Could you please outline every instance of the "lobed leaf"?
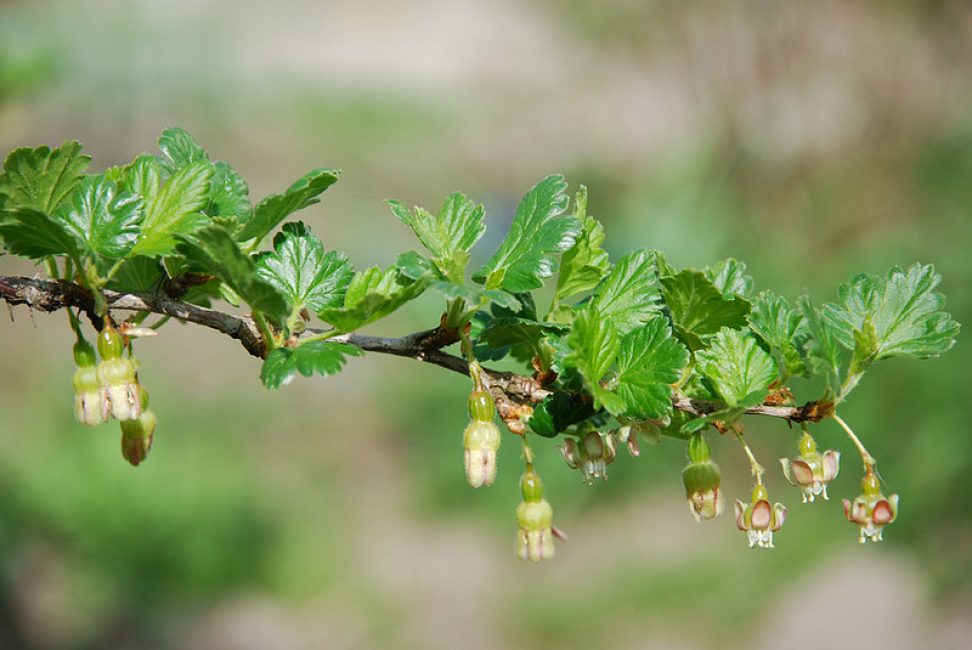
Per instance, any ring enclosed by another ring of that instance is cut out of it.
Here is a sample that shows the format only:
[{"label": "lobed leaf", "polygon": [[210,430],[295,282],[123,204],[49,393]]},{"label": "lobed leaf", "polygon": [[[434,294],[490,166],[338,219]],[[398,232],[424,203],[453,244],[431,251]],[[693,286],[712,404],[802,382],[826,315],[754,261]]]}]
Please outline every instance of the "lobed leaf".
[{"label": "lobed leaf", "polygon": [[209,204],[205,211],[211,217],[234,217],[238,223],[245,223],[251,216],[252,208],[249,198],[249,188],[246,182],[238,172],[225,162],[217,161],[214,165],[214,172],[210,183]]},{"label": "lobed leaf", "polygon": [[261,367],[260,378],[266,388],[273,389],[289,384],[298,372],[305,377],[310,377],[316,374],[331,376],[341,371],[349,356],[363,356],[363,351],[356,346],[329,341],[314,341],[291,348],[276,348],[268,354]]},{"label": "lobed leaf", "polygon": [[760,293],[752,303],[752,309],[748,318],[750,329],[767,345],[779,368],[782,382],[792,375],[806,375],[807,369],[800,352],[803,337],[800,326],[803,319],[802,315],[790,306],[786,299],[767,290]]},{"label": "lobed leaf", "polygon": [[59,147],[52,149],[46,146],[16,149],[7,156],[0,179],[0,195],[6,195],[6,209],[23,208],[51,214],[68,199],[80,181],[90,161],[90,157],[81,153],[81,144],[75,141],[66,141]]},{"label": "lobed leaf", "polygon": [[181,169],[202,162],[209,162],[210,158],[207,152],[195,140],[188,132],[181,128],[173,127],[164,130],[158,141],[158,146],[163,155],[158,160],[164,172],[168,175],[173,175]]},{"label": "lobed leaf", "polygon": [[7,249],[12,253],[29,259],[38,260],[55,255],[65,255],[77,260],[81,257],[82,244],[73,234],[68,231],[64,222],[43,212],[28,208],[5,209],[3,221],[0,221],[0,234],[3,238]]},{"label": "lobed leaf", "polygon": [[557,272],[557,254],[570,248],[582,228],[575,217],[563,214],[567,208],[569,200],[565,192],[567,185],[562,175],[551,175],[532,188],[521,200],[507,235],[493,255],[473,276],[474,281],[485,283],[487,289],[503,289],[514,293],[530,291],[541,287],[544,279]]},{"label": "lobed leaf", "polygon": [[258,203],[253,210],[252,217],[247,221],[237,235],[239,241],[255,240],[250,249],[257,248],[267,234],[292,213],[319,202],[319,196],[338,180],[340,172],[332,169],[316,169],[309,172],[295,182],[282,194],[269,195]]},{"label": "lobed leaf", "polygon": [[81,244],[83,251],[90,256],[113,260],[124,258],[134,245],[140,230],[139,224],[144,214],[144,203],[139,195],[119,191],[117,185],[101,176],[85,178],[78,186],[71,199],[56,211],[55,217],[63,221],[65,229],[74,235]]},{"label": "lobed leaf", "polygon": [[287,298],[292,312],[306,307],[315,313],[325,308],[331,308],[343,305],[345,292],[354,274],[352,266],[345,254],[333,251],[326,252],[322,243],[303,222],[293,222],[284,225],[273,241],[274,251],[261,254],[256,261],[257,273]]},{"label": "lobed leaf", "polygon": [[738,297],[726,299],[722,291],[699,271],[687,269],[670,276],[666,276],[661,279],[663,295],[677,332],[691,349],[696,350],[704,346],[703,339],[714,334],[724,327],[737,328],[746,326],[746,317],[750,310],[750,303],[745,299]]},{"label": "lobed leaf", "polygon": [[601,380],[613,366],[621,347],[621,338],[611,320],[604,319],[591,309],[583,309],[575,318],[567,342],[571,350],[570,354],[564,361],[566,365],[576,368],[583,379],[585,387],[595,399],[595,405],[612,413],[623,411],[625,404],[621,397],[602,387]]},{"label": "lobed leaf", "polygon": [[350,332],[382,318],[395,311],[402,305],[420,295],[428,285],[430,278],[413,279],[403,275],[395,265],[384,270],[378,267],[373,267],[355,275],[350,282],[345,293],[344,303],[341,307],[326,308],[318,311],[318,316],[342,332]]},{"label": "lobed leaf", "polygon": [[673,335],[665,318],[656,317],[644,325],[630,332],[622,339],[617,360],[617,375],[612,388],[624,401],[624,409],[611,413],[637,419],[660,419],[670,414],[672,409],[673,384],[678,381],[689,358],[689,352]]},{"label": "lobed leaf", "polygon": [[611,320],[620,334],[625,334],[651,318],[662,309],[662,298],[655,268],[653,252],[642,249],[630,253],[621,258],[597,287],[590,305],[603,318]]},{"label": "lobed leaf", "polygon": [[733,258],[727,258],[705,269],[705,275],[723,294],[725,298],[730,299],[737,295],[750,300],[753,296],[755,284],[753,278],[746,273],[747,265]]},{"label": "lobed leaf", "polygon": [[561,261],[556,290],[551,311],[552,313],[559,304],[568,299],[594,289],[607,274],[610,268],[609,256],[601,247],[605,238],[602,224],[586,214],[587,200],[587,188],[582,185],[575,198],[574,216],[581,225],[581,230],[572,247],[563,253]]},{"label": "lobed leaf", "polygon": [[258,275],[256,267],[252,259],[241,251],[238,244],[224,228],[211,224],[190,236],[182,235],[178,250],[189,259],[203,262],[211,273],[216,276],[254,310],[281,321],[288,313],[286,301],[277,288]]},{"label": "lobed leaf", "polygon": [[461,193],[457,192],[448,197],[435,217],[423,208],[417,207],[410,211],[397,201],[389,201],[392,212],[401,222],[410,227],[422,243],[432,255],[432,260],[444,279],[460,285],[464,280],[464,271],[469,258],[469,252],[485,231],[483,206],[476,204]]},{"label": "lobed leaf", "polygon": [[941,279],[932,266],[916,263],[906,271],[896,266],[890,269],[883,278],[863,273],[838,288],[839,302],[824,305],[822,313],[835,338],[843,347],[854,350],[856,340],[866,340],[867,322],[874,327],[873,349],[857,352],[875,360],[899,356],[903,357],[924,358],[938,356],[953,346],[960,327],[944,309],[945,297],[934,290]]},{"label": "lobed leaf", "polygon": [[761,402],[766,396],[769,386],[777,379],[778,369],[773,358],[758,345],[754,337],[724,326],[711,340],[709,347],[696,353],[697,368],[712,384],[719,397],[730,407],[737,407],[742,405]]},{"label": "lobed leaf", "polygon": [[141,187],[145,201],[145,215],[142,225],[142,234],[131,252],[143,255],[168,255],[176,249],[177,237],[191,234],[207,224],[208,218],[201,212],[208,204],[208,193],[214,167],[207,162],[195,162],[176,171],[163,186],[157,187],[150,163],[144,162],[140,173],[144,174],[144,178],[132,182],[132,188]]},{"label": "lobed leaf", "polygon": [[798,307],[803,317],[801,324],[801,329],[805,338],[804,347],[806,351],[808,363],[814,374],[822,376],[825,380],[830,396],[835,397],[840,395],[841,389],[841,369],[843,365],[843,355],[834,330],[823,317],[820,310],[814,307],[808,296],[804,295],[798,300]]}]

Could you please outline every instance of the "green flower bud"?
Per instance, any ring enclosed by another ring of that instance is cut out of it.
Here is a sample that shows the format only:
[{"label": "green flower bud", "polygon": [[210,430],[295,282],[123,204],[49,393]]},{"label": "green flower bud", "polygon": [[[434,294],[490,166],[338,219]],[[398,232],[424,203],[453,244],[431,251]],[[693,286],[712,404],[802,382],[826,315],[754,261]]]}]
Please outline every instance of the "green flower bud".
[{"label": "green flower bud", "polygon": [[542,479],[530,468],[521,478],[520,483],[521,494],[524,501],[534,503],[542,501],[543,497],[544,487]]},{"label": "green flower bud", "polygon": [[83,338],[79,338],[73,347],[73,354],[76,365],[80,367],[92,367],[96,365],[95,349]]},{"label": "green flower bud", "polygon": [[497,452],[501,444],[501,435],[496,425],[491,421],[482,421],[472,420],[465,430],[463,439],[465,471],[468,483],[474,488],[491,485],[495,481]]},{"label": "green flower bud", "polygon": [[492,422],[495,411],[495,402],[487,390],[475,390],[470,393],[468,400],[468,409],[470,417],[475,421],[482,422]]},{"label": "green flower bud", "polygon": [[137,419],[124,421],[120,423],[122,434],[121,443],[122,455],[132,466],[137,466],[146,459],[154,440],[154,434],[157,424],[157,418],[151,410],[146,409],[141,412]]}]

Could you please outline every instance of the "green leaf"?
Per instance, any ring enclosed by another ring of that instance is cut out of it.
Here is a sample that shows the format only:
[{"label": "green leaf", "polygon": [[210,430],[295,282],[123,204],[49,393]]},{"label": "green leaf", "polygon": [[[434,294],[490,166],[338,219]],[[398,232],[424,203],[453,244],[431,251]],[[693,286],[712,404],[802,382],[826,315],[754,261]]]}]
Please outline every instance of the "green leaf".
[{"label": "green leaf", "polygon": [[[489,290],[470,287],[447,280],[432,280],[428,286],[440,292],[447,300],[462,299],[470,309],[483,305],[493,304],[501,306],[514,312],[518,312],[521,308],[521,304],[517,297],[510,293],[502,290]],[[396,262],[396,266],[403,275],[414,280],[426,280],[441,277],[441,273],[431,260],[415,251],[409,251],[400,255]]]},{"label": "green leaf", "polygon": [[158,146],[163,155],[159,160],[164,171],[169,175],[173,175],[181,169],[202,162],[209,162],[210,158],[206,151],[195,141],[189,133],[180,128],[169,128],[164,130],[158,141]]},{"label": "green leaf", "polygon": [[529,420],[529,426],[537,434],[546,437],[553,437],[566,430],[571,426],[588,419],[596,413],[589,400],[585,401],[566,391],[557,391],[537,404]]},{"label": "green leaf", "polygon": [[746,317],[750,310],[750,302],[741,298],[725,299],[722,291],[718,288],[699,271],[688,269],[671,276],[662,277],[661,281],[664,296],[677,332],[691,349],[696,350],[704,346],[703,338],[715,334],[722,327],[740,328],[746,326]]},{"label": "green leaf", "polygon": [[502,316],[491,319],[477,339],[493,350],[499,350],[507,348],[512,355],[519,360],[527,361],[535,357],[545,357],[544,352],[541,348],[543,339],[549,334],[558,334],[567,327],[543,323],[527,318],[515,316]]},{"label": "green leaf", "polygon": [[868,321],[873,325],[876,347],[871,352],[874,360],[896,357],[926,358],[938,356],[953,346],[960,327],[943,309],[946,298],[933,290],[941,281],[933,266],[916,263],[906,271],[898,267],[891,268],[883,278],[863,273],[839,287],[839,302],[823,306],[823,317],[831,327],[838,342],[847,349],[855,349],[855,339],[868,338],[864,331]]},{"label": "green leaf", "polygon": [[225,229],[211,224],[189,236],[182,236],[183,242],[178,245],[179,252],[190,259],[203,262],[211,274],[216,276],[254,309],[276,319],[283,319],[289,311],[285,299],[274,286],[259,276],[253,260],[241,251],[237,243]]},{"label": "green leaf", "polygon": [[148,193],[143,195],[146,201],[145,216],[142,226],[142,234],[132,251],[135,254],[150,255],[167,255],[175,249],[177,235],[187,235],[204,226],[208,220],[201,210],[208,205],[208,193],[214,167],[207,162],[196,162],[177,170],[155,194],[151,195],[152,172],[146,167],[147,179],[142,187]]},{"label": "green leaf", "polygon": [[323,309],[318,312],[319,317],[341,331],[350,332],[382,318],[395,311],[402,305],[421,294],[428,285],[430,278],[416,280],[403,275],[395,265],[384,270],[378,267],[373,267],[362,272],[356,273],[347,288],[343,306]]},{"label": "green leaf", "polygon": [[746,264],[733,258],[728,258],[713,265],[705,270],[705,275],[723,294],[725,298],[730,299],[737,295],[749,299],[753,297],[755,283],[752,277],[746,273]]},{"label": "green leaf", "polygon": [[164,272],[157,258],[153,258],[142,256],[134,256],[126,259],[107,286],[111,290],[122,292],[144,292],[149,291],[164,277]]},{"label": "green leaf", "polygon": [[90,160],[89,156],[81,154],[81,146],[78,142],[68,141],[53,150],[46,146],[35,148],[19,148],[10,153],[4,163],[3,172],[0,176],[0,194],[7,195],[6,208],[26,208],[50,214],[70,196],[81,179]]},{"label": "green leaf", "polygon": [[142,154],[134,159],[123,171],[124,182],[123,186],[126,191],[140,195],[146,203],[153,201],[158,195],[162,185],[162,173],[159,161],[156,157],[146,154]]},{"label": "green leaf", "polygon": [[557,253],[567,250],[572,246],[581,229],[580,223],[571,215],[563,215],[570,201],[565,193],[567,185],[562,175],[553,175],[546,178],[531,189],[520,202],[506,238],[490,259],[474,276],[475,281],[486,284],[487,290],[500,288],[514,293],[530,291],[541,287],[544,279],[557,272]]},{"label": "green leaf", "polygon": [[35,260],[54,255],[65,255],[79,260],[82,243],[68,231],[64,222],[34,209],[22,208],[13,210],[4,209],[4,219],[0,224],[0,235],[5,241],[6,248],[12,253]]},{"label": "green leaf", "polygon": [[581,186],[580,191],[576,194],[574,216],[583,227],[573,246],[562,255],[556,290],[551,311],[552,313],[561,302],[594,289],[610,270],[609,256],[601,247],[605,237],[602,224],[592,217],[586,215],[587,199],[587,187]]},{"label": "green leaf", "polygon": [[211,217],[235,217],[239,223],[244,223],[250,218],[252,210],[249,199],[249,188],[246,182],[238,172],[225,162],[219,161],[214,164],[214,173],[211,180],[209,196],[209,205],[205,211]]},{"label": "green leaf", "polygon": [[637,250],[622,257],[596,289],[590,305],[601,317],[612,321],[619,332],[625,334],[649,319],[662,308],[662,298],[654,264],[654,254],[647,250]]},{"label": "green leaf", "polygon": [[314,341],[291,348],[278,348],[271,351],[263,362],[260,375],[261,380],[266,388],[273,389],[289,384],[298,372],[305,377],[311,377],[314,373],[329,376],[339,373],[346,362],[348,356],[362,356],[363,352],[360,348],[347,344],[328,341]]},{"label": "green leaf", "polygon": [[821,311],[813,306],[808,296],[804,295],[799,299],[798,306],[803,317],[800,328],[805,338],[804,347],[806,351],[808,363],[813,373],[824,377],[830,396],[835,397],[839,396],[841,391],[841,369],[843,365],[843,354],[833,328],[823,317]]},{"label": "green leaf", "polygon": [[63,221],[66,229],[82,243],[83,250],[90,256],[113,260],[123,258],[134,245],[139,233],[139,224],[144,214],[144,206],[141,196],[119,191],[117,185],[101,176],[88,177],[81,182],[70,200],[58,209],[55,216]]},{"label": "green leaf", "polygon": [[784,297],[775,295],[772,291],[762,291],[752,303],[752,309],[748,317],[750,329],[768,346],[781,372],[781,380],[785,381],[789,376],[806,374],[807,370],[800,353],[802,338],[800,333],[801,314],[792,308]]},{"label": "green leaf", "polygon": [[485,226],[483,222],[484,210],[481,205],[477,205],[461,193],[457,192],[449,196],[435,217],[423,208],[417,207],[410,211],[397,201],[389,201],[392,212],[401,222],[410,227],[422,243],[432,255],[432,260],[443,277],[456,284],[462,284],[464,280],[464,270],[469,258],[469,252],[485,231]]},{"label": "green leaf", "polygon": [[621,340],[616,328],[610,320],[600,318],[597,313],[590,309],[586,309],[578,313],[573,323],[567,342],[571,349],[571,353],[564,361],[566,365],[576,368],[583,378],[585,387],[595,399],[595,404],[600,408],[604,408],[613,413],[623,411],[625,404],[622,398],[601,386],[601,380],[614,364],[621,347]]},{"label": "green leaf", "polygon": [[778,371],[776,364],[772,357],[758,345],[755,338],[740,331],[724,327],[711,339],[709,347],[696,353],[696,366],[703,376],[710,381],[719,397],[731,408],[762,401],[766,396],[769,386],[777,379]]},{"label": "green leaf", "polygon": [[343,305],[345,292],[354,274],[352,266],[345,254],[333,251],[326,252],[322,243],[303,222],[286,223],[274,239],[274,251],[264,253],[257,258],[256,265],[259,275],[288,299],[292,311],[306,307],[315,313],[325,308],[333,308]]},{"label": "green leaf", "polygon": [[689,357],[689,352],[672,334],[666,319],[657,317],[643,326],[633,330],[622,339],[617,360],[617,375],[612,387],[624,402],[624,409],[611,413],[638,419],[660,419],[669,414],[672,408],[673,384],[678,381]]},{"label": "green leaf", "polygon": [[338,180],[340,172],[332,169],[315,169],[299,179],[282,194],[269,195],[258,203],[253,210],[253,215],[244,225],[242,229],[236,236],[239,241],[255,240],[252,248],[258,247],[263,238],[292,213],[319,202],[319,196]]}]

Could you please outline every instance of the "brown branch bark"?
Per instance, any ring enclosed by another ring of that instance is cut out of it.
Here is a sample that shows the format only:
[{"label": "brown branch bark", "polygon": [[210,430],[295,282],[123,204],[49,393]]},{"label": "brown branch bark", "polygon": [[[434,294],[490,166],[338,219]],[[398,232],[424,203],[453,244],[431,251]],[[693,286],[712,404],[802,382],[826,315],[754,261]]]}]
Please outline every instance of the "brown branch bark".
[{"label": "brown branch bark", "polygon": [[[104,290],[109,309],[124,311],[144,311],[167,316],[206,327],[238,340],[251,355],[262,359],[266,353],[265,343],[254,320],[246,315],[235,315],[183,302],[161,293],[122,293]],[[353,333],[336,336],[328,340],[352,344],[365,351],[409,358],[428,363],[468,376],[468,366],[465,359],[441,350],[457,340],[439,327],[399,337],[380,337]],[[47,313],[69,308],[76,308],[89,313],[93,311],[93,301],[89,292],[76,284],[12,276],[0,276],[0,297],[10,305],[24,305]],[[535,377],[485,369],[488,386],[497,403],[498,412],[514,432],[522,433],[524,419],[532,410],[532,406],[551,394]],[[829,415],[813,401],[802,406],[759,405],[746,409],[746,413],[781,418],[793,422],[818,421]],[[718,405],[677,394],[673,400],[674,408],[699,416],[704,416],[714,411]],[[304,336],[318,334],[323,331],[308,329]]]}]

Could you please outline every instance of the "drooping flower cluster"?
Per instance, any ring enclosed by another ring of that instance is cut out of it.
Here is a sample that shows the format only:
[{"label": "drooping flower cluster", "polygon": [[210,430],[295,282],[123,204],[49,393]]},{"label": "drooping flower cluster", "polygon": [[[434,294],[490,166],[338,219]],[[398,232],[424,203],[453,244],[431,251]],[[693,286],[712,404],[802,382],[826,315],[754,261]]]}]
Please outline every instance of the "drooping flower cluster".
[{"label": "drooping flower cluster", "polygon": [[77,365],[73,380],[74,388],[74,413],[77,420],[90,427],[106,422],[112,417],[120,422],[122,437],[122,453],[126,460],[136,466],[145,460],[151,447],[157,422],[156,415],[147,409],[148,393],[139,383],[137,373],[138,362],[132,355],[124,356],[125,343],[121,334],[110,322],[106,322],[97,339],[97,348],[101,361],[96,364],[95,349],[78,333],[78,339],[73,348],[74,358]]}]

